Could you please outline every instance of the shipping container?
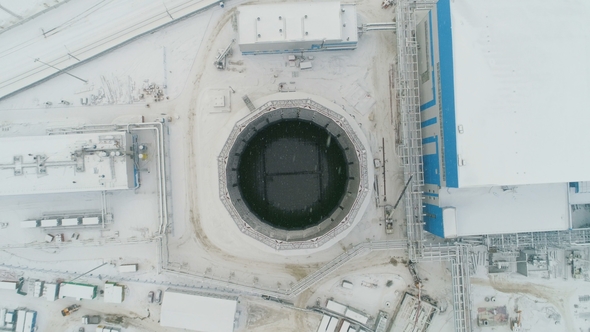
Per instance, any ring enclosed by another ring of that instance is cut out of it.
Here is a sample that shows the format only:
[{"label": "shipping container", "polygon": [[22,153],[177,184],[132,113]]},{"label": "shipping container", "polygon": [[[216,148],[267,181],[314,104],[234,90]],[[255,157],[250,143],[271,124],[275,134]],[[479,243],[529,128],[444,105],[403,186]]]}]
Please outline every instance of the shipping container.
[{"label": "shipping container", "polygon": [[61,225],[64,226],[75,226],[80,224],[80,219],[78,218],[65,218],[61,219]]},{"label": "shipping container", "polygon": [[36,319],[37,313],[34,311],[27,311],[25,317],[25,326],[24,331],[27,332],[35,332],[36,328],[35,329],[36,323]]},{"label": "shipping container", "polygon": [[138,264],[123,264],[119,266],[119,272],[121,273],[125,273],[136,272],[138,269]]},{"label": "shipping container", "polygon": [[25,326],[26,310],[22,309],[17,311],[17,316],[16,327],[15,332],[24,332]]},{"label": "shipping container", "polygon": [[59,226],[59,222],[58,219],[44,219],[46,220],[41,220],[41,227],[54,227]]},{"label": "shipping container", "polygon": [[0,281],[0,289],[15,290],[17,289],[18,283],[17,281]]},{"label": "shipping container", "polygon": [[326,332],[335,332],[336,329],[339,321],[339,319],[335,317],[332,317],[328,326],[326,330]]},{"label": "shipping container", "polygon": [[34,228],[39,227],[40,222],[37,220],[27,220],[25,221],[21,221],[21,228]]},{"label": "shipping container", "polygon": [[82,220],[82,224],[85,225],[96,225],[100,223],[100,218],[98,217],[84,217]]}]

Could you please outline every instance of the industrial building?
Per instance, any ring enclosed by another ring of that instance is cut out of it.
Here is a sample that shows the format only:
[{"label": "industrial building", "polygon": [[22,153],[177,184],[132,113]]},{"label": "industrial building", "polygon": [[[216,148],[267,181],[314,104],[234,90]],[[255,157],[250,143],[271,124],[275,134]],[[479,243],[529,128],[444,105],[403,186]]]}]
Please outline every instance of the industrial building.
[{"label": "industrial building", "polygon": [[102,132],[98,133],[15,137],[8,137],[0,138],[0,195],[16,195],[115,190],[135,188],[137,184],[136,173],[132,155],[133,141],[133,136],[125,132]]},{"label": "industrial building", "polygon": [[234,328],[234,319],[236,314],[237,298],[219,298],[171,291],[167,291],[163,299],[160,322],[161,326],[198,331],[207,331],[232,332]]},{"label": "industrial building", "polygon": [[406,292],[398,306],[391,326],[388,332],[403,332],[408,331],[419,332],[423,332],[427,331],[434,316],[437,311],[437,307],[425,299]]},{"label": "industrial building", "polygon": [[69,297],[74,298],[80,300],[85,299],[90,300],[96,298],[98,292],[98,287],[93,285],[83,284],[68,282],[64,282],[59,285],[59,298]]},{"label": "industrial building", "polygon": [[37,312],[33,310],[29,310],[25,308],[19,308],[15,310],[10,310],[3,308],[0,311],[0,331],[28,332],[33,332],[37,330],[36,322],[37,318]]},{"label": "industrial building", "polygon": [[238,11],[238,22],[239,46],[242,54],[253,54],[299,52],[330,50],[355,49],[358,41],[357,22],[357,14],[355,4],[340,4],[340,2],[310,2],[308,3],[289,3],[239,6]]},{"label": "industrial building", "polygon": [[[586,30],[590,8],[586,2],[574,1],[565,8],[558,3],[540,5],[530,0],[515,4],[508,0],[456,2],[441,0],[432,8],[418,12],[416,31],[424,180],[424,221],[426,230],[441,237],[520,232],[564,230],[573,228],[572,204],[590,204],[584,183],[590,180],[589,164],[590,155],[584,133],[590,125],[590,113],[584,110],[585,96],[590,86],[586,73],[578,65],[587,61],[589,53],[586,43],[571,43],[570,40],[587,40]],[[560,24],[546,24],[558,20]]]},{"label": "industrial building", "polygon": [[108,280],[105,284],[104,291],[104,302],[109,303],[121,303],[124,301],[125,293],[125,287],[121,285],[119,285],[115,282],[108,282]]}]

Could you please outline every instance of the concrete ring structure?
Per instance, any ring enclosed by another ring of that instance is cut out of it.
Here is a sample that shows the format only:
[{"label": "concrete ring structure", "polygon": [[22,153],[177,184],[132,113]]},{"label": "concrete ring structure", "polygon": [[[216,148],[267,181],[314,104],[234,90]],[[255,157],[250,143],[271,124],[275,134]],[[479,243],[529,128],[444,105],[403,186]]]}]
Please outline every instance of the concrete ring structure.
[{"label": "concrete ring structure", "polygon": [[[297,99],[293,100],[270,100],[236,123],[218,159],[220,186],[220,198],[241,231],[253,238],[277,250],[318,248],[355,224],[359,220],[368,204],[370,183],[367,162],[370,158],[368,150],[363,143],[366,139],[359,139],[360,129],[355,123],[351,125],[344,115],[334,111],[310,99]],[[247,146],[251,138],[262,129],[285,120],[297,120],[315,124],[325,130],[338,142],[347,163],[348,180],[342,197],[336,207],[329,216],[304,229],[288,230],[271,226],[256,215],[245,202],[238,184],[238,168],[241,154]]]}]

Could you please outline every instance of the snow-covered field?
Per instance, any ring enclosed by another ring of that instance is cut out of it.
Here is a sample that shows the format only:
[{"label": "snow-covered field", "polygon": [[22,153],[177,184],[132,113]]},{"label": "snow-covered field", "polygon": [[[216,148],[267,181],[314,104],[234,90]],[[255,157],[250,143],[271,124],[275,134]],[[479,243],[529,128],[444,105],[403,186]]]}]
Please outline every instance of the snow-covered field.
[{"label": "snow-covered field", "polygon": [[56,8],[60,5],[69,1],[70,0],[21,0],[17,1],[0,1],[0,33],[1,33],[17,25],[26,23],[27,21],[48,11]]},{"label": "snow-covered field", "polygon": [[[107,202],[114,222],[105,228],[80,229],[76,240],[68,230],[63,245],[43,245],[45,231],[20,229],[19,221],[45,213],[101,208],[101,193],[0,197],[1,222],[7,226],[0,228],[0,279],[12,280],[21,277],[51,281],[72,279],[100,265],[107,264],[77,280],[102,286],[109,278],[128,286],[123,304],[104,304],[102,300],[82,301],[82,310],[64,319],[58,312],[73,302],[68,300],[49,301],[0,290],[0,308],[26,307],[38,311],[39,331],[77,331],[83,314],[99,314],[128,331],[173,331],[159,326],[159,305],[147,303],[147,292],[168,288],[207,289],[207,280],[214,280],[218,291],[237,286],[251,291],[241,297],[240,316],[236,331],[315,331],[322,316],[305,308],[324,305],[329,298],[363,311],[374,319],[381,309],[392,317],[404,291],[415,288],[406,265],[404,250],[374,251],[357,256],[290,301],[294,306],[265,300],[253,295],[256,289],[285,292],[303,278],[361,242],[404,239],[404,212],[401,206],[394,212],[394,234],[384,233],[384,204],[395,204],[404,184],[396,147],[396,101],[390,84],[395,62],[395,35],[387,30],[362,34],[357,50],[314,53],[312,70],[304,71],[288,65],[287,55],[242,56],[235,45],[226,70],[220,71],[212,65],[218,49],[224,48],[237,35],[231,20],[238,6],[246,1],[229,2],[224,9],[215,7],[127,44],[67,72],[74,76],[60,75],[0,102],[0,137],[44,134],[47,129],[95,124],[130,123],[165,118],[169,165],[172,226],[167,250],[170,267],[183,274],[158,274],[158,197],[155,159],[141,166],[142,186],[138,189],[107,194]],[[303,254],[281,254],[241,234],[219,199],[217,157],[234,123],[249,113],[241,97],[247,94],[254,104],[277,92],[282,81],[301,94],[320,97],[340,107],[360,126],[374,157],[382,160],[386,166],[375,170],[380,195],[372,194],[372,201],[360,222],[347,236],[334,245]],[[506,305],[510,313],[521,309],[524,331],[576,331],[588,328],[589,302],[579,302],[580,295],[590,295],[590,288],[583,280],[545,280],[505,274],[491,279],[484,273],[472,279],[473,318],[478,307],[489,306],[484,297],[495,296],[495,306]],[[442,313],[435,315],[428,331],[447,332],[454,330],[450,278],[447,262],[418,264],[418,272],[424,283],[423,293],[437,301]],[[393,9],[382,9],[380,0],[357,1],[360,22],[387,22],[393,19]],[[55,15],[56,8],[0,35],[1,39],[20,28],[38,29],[37,20],[58,23],[71,17]],[[46,2],[29,0],[11,8],[9,1],[0,4],[25,18],[43,10]],[[224,90],[231,96],[229,112],[211,113],[209,95]],[[81,0],[60,1],[58,9],[67,14],[88,5]],[[117,264],[139,263],[139,271],[128,275],[118,274]],[[152,14],[149,10],[135,12],[137,21]],[[144,135],[141,142],[155,145],[154,137]],[[352,290],[341,287],[343,279],[354,283]],[[110,22],[108,11],[94,18]],[[23,58],[38,57],[25,51],[16,54]],[[162,89],[162,98],[146,92]],[[78,29],[95,29],[79,21]],[[1,24],[6,24],[5,11],[0,11]],[[134,1],[120,2],[119,6],[130,6]],[[509,331],[508,325],[494,330]]]}]

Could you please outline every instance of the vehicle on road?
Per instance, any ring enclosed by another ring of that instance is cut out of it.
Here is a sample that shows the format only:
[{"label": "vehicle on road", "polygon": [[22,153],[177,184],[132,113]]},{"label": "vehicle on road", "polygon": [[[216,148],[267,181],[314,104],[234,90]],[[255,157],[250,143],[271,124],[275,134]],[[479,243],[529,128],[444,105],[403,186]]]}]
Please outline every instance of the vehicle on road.
[{"label": "vehicle on road", "polygon": [[160,304],[162,303],[162,290],[158,290],[156,293],[155,300],[154,298],[155,303]]},{"label": "vehicle on road", "polygon": [[72,313],[78,310],[79,310],[80,306],[81,305],[75,304],[72,305],[67,307],[61,310],[61,313],[63,317],[68,316]]},{"label": "vehicle on road", "polygon": [[148,294],[148,303],[153,303],[154,301],[154,292],[152,291],[151,290]]},{"label": "vehicle on road", "polygon": [[98,315],[86,315],[84,316],[83,317],[83,324],[99,324],[101,320],[101,317]]}]

